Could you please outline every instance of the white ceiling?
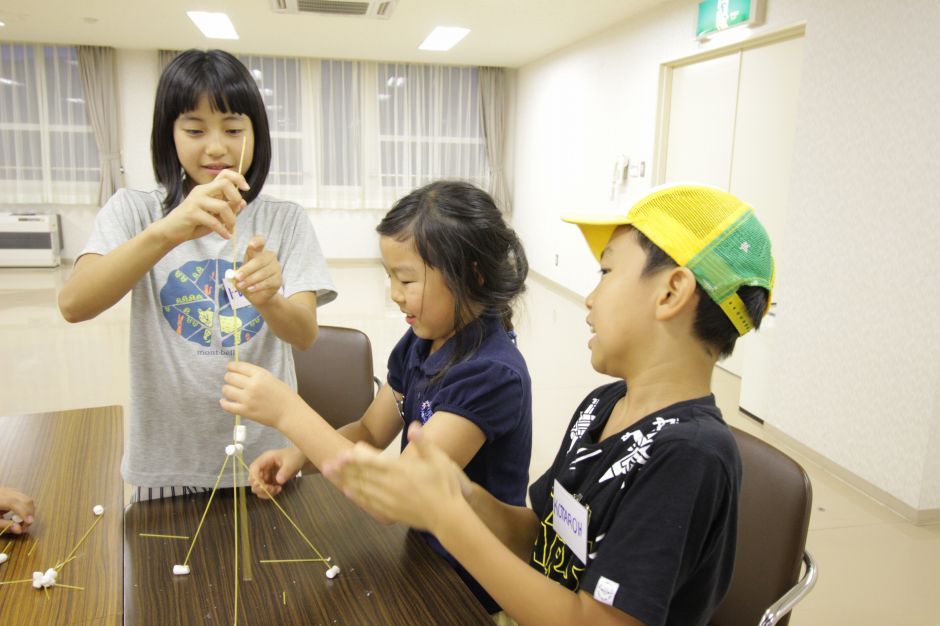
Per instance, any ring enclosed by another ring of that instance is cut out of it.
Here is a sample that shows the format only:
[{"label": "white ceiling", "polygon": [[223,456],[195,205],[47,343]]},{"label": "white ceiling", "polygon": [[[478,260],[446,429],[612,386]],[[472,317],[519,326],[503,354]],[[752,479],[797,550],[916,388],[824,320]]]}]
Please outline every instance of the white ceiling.
[{"label": "white ceiling", "polygon": [[[7,24],[0,28],[0,41],[98,45],[148,49],[222,48],[237,53],[518,67],[614,25],[665,0],[399,0],[390,19],[304,14],[288,15],[273,13],[270,0],[0,0],[0,20]],[[227,12],[240,36],[238,41],[207,40],[185,15],[188,10]],[[471,33],[449,52],[419,51],[417,45],[436,25],[470,27]]]}]

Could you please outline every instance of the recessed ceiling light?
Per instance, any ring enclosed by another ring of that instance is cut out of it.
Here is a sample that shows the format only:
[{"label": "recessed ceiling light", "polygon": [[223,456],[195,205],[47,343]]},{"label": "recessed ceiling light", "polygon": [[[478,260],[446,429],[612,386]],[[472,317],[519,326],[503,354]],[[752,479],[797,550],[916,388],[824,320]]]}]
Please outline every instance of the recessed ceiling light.
[{"label": "recessed ceiling light", "polygon": [[419,47],[422,50],[429,50],[440,51],[449,50],[467,35],[470,31],[470,29],[459,27],[439,27],[435,28]]},{"label": "recessed ceiling light", "polygon": [[189,11],[186,13],[204,35],[206,37],[212,39],[240,39],[226,13],[219,12]]}]

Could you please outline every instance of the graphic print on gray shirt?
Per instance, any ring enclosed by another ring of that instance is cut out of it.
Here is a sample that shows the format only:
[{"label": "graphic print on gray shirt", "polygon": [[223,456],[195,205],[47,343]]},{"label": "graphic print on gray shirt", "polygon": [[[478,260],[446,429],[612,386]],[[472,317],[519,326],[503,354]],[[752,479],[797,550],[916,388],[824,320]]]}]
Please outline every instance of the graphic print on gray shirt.
[{"label": "graphic print on gray shirt", "polygon": [[[239,331],[239,359],[261,366],[296,390],[296,376],[290,346],[277,337],[250,303],[233,310],[222,281],[226,270],[233,266],[233,242],[212,233],[177,246],[155,264],[131,289],[129,431],[122,464],[122,476],[127,483],[143,486],[184,485],[212,487],[225,457],[224,447],[232,441],[233,416],[220,408],[219,400],[227,363],[234,359],[235,332]],[[242,265],[249,238],[262,234],[266,248],[275,252],[282,269],[284,297],[306,291],[316,293],[318,307],[335,299],[336,293],[315,233],[306,212],[299,205],[260,195],[237,215],[238,266]],[[107,254],[162,218],[163,189],[149,192],[121,189],[99,211],[91,237],[81,253]],[[289,442],[276,431],[243,418],[247,431],[244,455],[248,463],[266,449],[287,446]],[[231,487],[232,477],[227,471],[219,486]]]}]

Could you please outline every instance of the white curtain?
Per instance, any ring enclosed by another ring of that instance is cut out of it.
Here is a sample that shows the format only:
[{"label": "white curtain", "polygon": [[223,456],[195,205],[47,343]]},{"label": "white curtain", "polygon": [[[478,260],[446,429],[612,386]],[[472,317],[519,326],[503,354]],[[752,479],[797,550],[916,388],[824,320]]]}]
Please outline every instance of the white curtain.
[{"label": "white curtain", "polygon": [[85,97],[74,47],[2,43],[0,47],[0,198],[7,203],[32,204],[46,203],[67,204],[97,204],[100,177],[99,155],[93,131],[88,120]]},{"label": "white curtain", "polygon": [[489,190],[496,204],[507,217],[512,215],[512,202],[507,182],[505,149],[506,143],[506,131],[508,112],[508,96],[506,70],[504,68],[480,67],[479,91],[481,106],[481,113],[487,156],[489,160],[491,173]]},{"label": "white curtain", "polygon": [[381,64],[372,62],[242,56],[242,60],[255,78],[266,105],[272,137],[272,168],[265,186],[265,192],[313,208],[336,209],[385,209],[410,190],[439,178],[465,179],[487,189],[490,181],[490,166],[486,151],[479,98],[479,71],[475,68],[426,65]]},{"label": "white curtain", "polygon": [[124,179],[120,156],[120,139],[118,125],[119,114],[115,75],[114,48],[105,47],[78,46],[76,50],[81,79],[84,90],[88,116],[92,125],[100,158],[101,176],[98,199],[99,206],[103,206],[117,189],[124,186]]}]

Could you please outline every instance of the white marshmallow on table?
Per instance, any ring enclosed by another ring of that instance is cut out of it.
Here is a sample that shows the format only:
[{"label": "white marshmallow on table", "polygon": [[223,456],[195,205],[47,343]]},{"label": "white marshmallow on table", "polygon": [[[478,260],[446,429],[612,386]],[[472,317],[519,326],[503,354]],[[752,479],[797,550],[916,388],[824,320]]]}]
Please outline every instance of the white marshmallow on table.
[{"label": "white marshmallow on table", "polygon": [[173,575],[186,575],[190,574],[190,566],[186,565],[173,565]]},{"label": "white marshmallow on table", "polygon": [[236,450],[235,445],[231,444],[230,444],[225,447],[225,452],[227,456],[232,456],[235,452]]},{"label": "white marshmallow on table", "polygon": [[237,443],[244,443],[246,439],[246,425],[239,424],[234,427],[233,439]]},{"label": "white marshmallow on table", "polygon": [[52,587],[56,585],[57,571],[53,568],[51,568],[44,573],[37,571],[32,573],[32,586],[37,589]]},{"label": "white marshmallow on table", "polygon": [[336,577],[340,572],[340,568],[336,565],[331,566],[326,572],[326,578],[332,579]]},{"label": "white marshmallow on table", "polygon": [[102,505],[98,504],[93,507],[93,512],[96,516],[100,516],[103,515],[105,509]]},{"label": "white marshmallow on table", "polygon": [[5,553],[0,553],[0,564],[4,563],[8,560],[9,556]]}]

